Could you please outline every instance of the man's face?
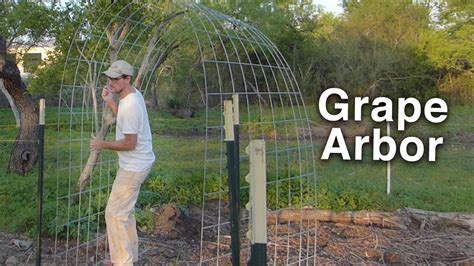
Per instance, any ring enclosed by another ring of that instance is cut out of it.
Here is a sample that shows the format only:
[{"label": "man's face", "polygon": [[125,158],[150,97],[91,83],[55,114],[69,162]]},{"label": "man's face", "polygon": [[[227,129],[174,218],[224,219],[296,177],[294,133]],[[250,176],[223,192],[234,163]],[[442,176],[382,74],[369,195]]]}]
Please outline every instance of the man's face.
[{"label": "man's face", "polygon": [[129,78],[128,76],[124,77],[125,76],[121,76],[117,78],[108,78],[109,82],[109,87],[111,91],[118,94],[126,88],[129,83]]}]

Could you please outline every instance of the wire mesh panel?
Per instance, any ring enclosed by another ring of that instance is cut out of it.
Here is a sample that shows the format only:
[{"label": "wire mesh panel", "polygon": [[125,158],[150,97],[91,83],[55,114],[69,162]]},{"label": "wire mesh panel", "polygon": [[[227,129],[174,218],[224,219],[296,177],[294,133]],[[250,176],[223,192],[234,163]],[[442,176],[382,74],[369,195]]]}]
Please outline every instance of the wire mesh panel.
[{"label": "wire mesh panel", "polygon": [[[95,155],[89,149],[91,134],[95,136],[114,130],[113,118],[101,103],[100,92],[106,81],[100,74],[116,59],[123,59],[133,65],[135,72],[134,85],[143,92],[147,101],[153,101],[157,84],[173,83],[172,75],[182,75],[183,79],[175,80],[178,93],[204,112],[200,126],[203,130],[193,136],[196,142],[204,143],[199,149],[200,158],[191,158],[203,162],[197,174],[202,181],[200,240],[194,262],[209,265],[230,263],[229,210],[228,182],[224,136],[223,102],[237,93],[240,103],[240,151],[244,150],[251,140],[263,138],[266,142],[267,180],[266,188],[268,214],[276,214],[280,210],[290,208],[299,214],[300,219],[288,221],[278,218],[268,225],[268,262],[274,264],[315,263],[316,247],[316,222],[304,220],[303,209],[316,204],[316,184],[315,161],[309,123],[301,92],[287,63],[273,43],[257,29],[243,22],[197,4],[177,4],[167,13],[152,5],[131,4],[121,8],[111,5],[106,12],[85,17],[84,22],[75,35],[66,61],[58,108],[57,149],[57,173],[56,218],[53,223],[56,244],[54,252],[58,261],[68,263],[98,263],[108,256],[105,233],[104,210],[118,166],[115,153],[105,150]],[[244,178],[249,169],[249,157],[242,151],[240,157],[241,201],[244,205],[248,200],[249,188]],[[247,261],[250,251],[245,234],[249,220],[247,212],[241,211],[241,259],[243,263]],[[158,81],[160,74],[169,70],[173,72],[167,80]],[[184,157],[179,167],[187,168]],[[157,127],[152,118],[152,131]],[[110,132],[105,138],[112,139]]]}]

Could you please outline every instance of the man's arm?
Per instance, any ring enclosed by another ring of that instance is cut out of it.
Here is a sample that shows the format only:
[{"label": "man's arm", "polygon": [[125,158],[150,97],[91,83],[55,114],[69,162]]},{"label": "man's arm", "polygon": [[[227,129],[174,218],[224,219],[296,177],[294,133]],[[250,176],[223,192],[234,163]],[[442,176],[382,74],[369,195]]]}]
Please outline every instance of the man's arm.
[{"label": "man's arm", "polygon": [[116,151],[129,151],[135,149],[135,148],[137,144],[137,134],[124,134],[124,138],[119,140],[114,141],[98,140],[92,140],[90,145],[90,149],[99,151],[103,149],[108,149]]}]

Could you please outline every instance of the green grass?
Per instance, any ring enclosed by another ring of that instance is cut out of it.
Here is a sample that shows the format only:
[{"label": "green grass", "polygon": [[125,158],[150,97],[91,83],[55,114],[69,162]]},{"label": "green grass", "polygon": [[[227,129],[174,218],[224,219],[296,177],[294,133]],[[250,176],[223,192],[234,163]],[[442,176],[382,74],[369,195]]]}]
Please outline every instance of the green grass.
[{"label": "green grass", "polygon": [[[447,121],[439,125],[431,125],[422,121],[415,124],[404,134],[418,137],[445,136],[445,143],[439,151],[437,161],[433,163],[422,161],[415,163],[407,163],[398,158],[392,162],[392,195],[386,196],[386,163],[372,162],[370,149],[364,151],[364,161],[345,161],[335,158],[325,161],[319,160],[325,140],[318,140],[315,147],[317,182],[317,190],[300,191],[300,181],[281,182],[277,185],[269,185],[269,208],[279,208],[306,198],[314,198],[314,205],[320,208],[336,210],[393,210],[403,207],[411,207],[437,211],[451,211],[474,212],[474,163],[474,151],[472,146],[459,144],[460,136],[473,135],[472,110],[469,106],[451,107]],[[170,202],[200,205],[202,198],[204,170],[206,173],[206,192],[226,190],[226,162],[212,162],[204,169],[206,113],[200,110],[192,119],[175,118],[166,112],[151,113],[150,118],[154,134],[154,147],[157,159],[150,175],[143,187],[138,204],[143,208]],[[36,220],[36,169],[26,177],[5,173],[9,157],[9,152],[17,131],[14,125],[13,116],[9,110],[0,110],[0,230],[34,233]],[[78,166],[81,159],[88,156],[88,136],[81,135],[79,123],[70,127],[67,115],[61,118],[60,133],[57,132],[57,114],[55,108],[49,108],[47,115],[45,170],[45,217],[48,235],[54,232],[52,217],[56,217],[56,194],[58,186],[61,194],[67,193],[68,188],[75,188],[75,180],[68,184],[69,169],[60,170],[72,160],[71,165]],[[280,148],[297,146],[295,123],[286,123],[276,126],[271,121],[292,118],[298,114],[290,109],[277,108],[273,111],[251,107],[252,115],[240,117],[243,125],[242,135],[250,133],[267,137],[267,151],[273,149],[277,143]],[[276,172],[284,176],[296,176],[300,170],[296,153],[291,153],[289,162],[285,153],[277,166],[274,157],[268,156],[268,180],[277,180]],[[102,194],[94,196],[91,203],[83,199],[82,206],[92,205],[87,208],[64,202],[59,203],[60,213],[70,208],[74,215],[84,215],[104,206],[107,193],[105,189]],[[208,133],[207,154],[209,159],[224,157],[225,144],[220,143],[219,129]],[[221,123],[221,110],[211,110],[207,118],[210,125]],[[103,175],[113,177],[117,168],[113,163],[101,169]],[[323,123],[311,105],[307,109],[312,121]],[[142,227],[149,227],[149,213],[144,212],[138,215],[143,221]],[[227,195],[216,193],[205,198],[210,200],[220,197],[225,200]],[[241,181],[248,170],[248,166],[242,164]],[[242,189],[242,203],[247,199],[248,189]],[[58,137],[62,139],[77,139],[80,141],[60,143]],[[112,152],[103,153],[104,158],[116,158]],[[71,169],[73,176],[77,176],[81,168]],[[60,215],[60,222],[67,222],[65,216]],[[275,142],[274,133],[282,137]],[[99,225],[101,217],[91,224]],[[60,182],[56,183],[56,176],[61,176]],[[93,230],[87,227],[79,230]],[[242,151],[246,144],[242,143]],[[241,109],[244,114],[247,109]]]},{"label": "green grass", "polygon": [[458,145],[447,145],[441,149],[436,162],[421,161],[414,163],[408,163],[397,157],[391,164],[392,172],[392,182],[391,195],[386,195],[387,164],[383,162],[375,162],[371,160],[371,152],[368,150],[362,161],[343,161],[338,158],[332,158],[327,161],[318,162],[319,189],[318,200],[321,208],[341,210],[394,210],[404,207],[409,207],[437,211],[449,211],[474,212],[474,180],[473,176],[474,170],[474,150],[470,148],[463,149]]},{"label": "green grass", "polygon": [[[474,136],[473,110],[471,106],[455,106],[450,108],[447,120],[440,124],[432,124],[422,119],[411,125],[406,132],[394,132],[394,137],[400,140],[408,136],[415,136],[425,141],[430,137],[444,137],[444,144],[438,148],[436,162],[428,162],[426,157],[427,149],[424,156],[420,161],[413,163],[402,160],[399,155],[391,162],[392,174],[392,187],[390,196],[386,195],[387,164],[383,162],[374,162],[371,157],[372,153],[370,145],[364,146],[363,161],[343,161],[337,156],[326,161],[318,161],[317,168],[319,185],[318,189],[319,207],[323,208],[341,210],[359,210],[363,209],[382,210],[393,210],[403,207],[410,207],[438,211],[449,211],[474,212],[474,163],[474,148],[473,143],[464,142],[462,136]],[[322,140],[321,146],[319,146],[318,158],[321,154],[326,140]],[[382,135],[386,126],[382,124],[375,126],[382,128]],[[348,148],[352,150],[351,143],[347,142]]]}]

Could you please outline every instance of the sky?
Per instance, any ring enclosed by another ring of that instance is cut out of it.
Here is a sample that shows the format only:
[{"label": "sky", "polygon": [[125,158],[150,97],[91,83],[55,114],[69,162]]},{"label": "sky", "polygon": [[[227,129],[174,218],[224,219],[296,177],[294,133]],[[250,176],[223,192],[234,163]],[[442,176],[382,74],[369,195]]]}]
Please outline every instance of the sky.
[{"label": "sky", "polygon": [[[320,5],[322,5],[327,12],[332,12],[336,14],[341,14],[343,11],[342,7],[340,5],[341,0],[313,0],[313,3]],[[59,2],[62,4],[63,4],[67,2],[72,2],[76,0],[64,0]]]},{"label": "sky", "polygon": [[314,3],[318,5],[322,5],[323,6],[325,11],[330,12],[337,14],[341,14],[343,11],[342,7],[340,5],[341,0],[313,0],[313,4]]}]

